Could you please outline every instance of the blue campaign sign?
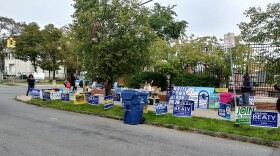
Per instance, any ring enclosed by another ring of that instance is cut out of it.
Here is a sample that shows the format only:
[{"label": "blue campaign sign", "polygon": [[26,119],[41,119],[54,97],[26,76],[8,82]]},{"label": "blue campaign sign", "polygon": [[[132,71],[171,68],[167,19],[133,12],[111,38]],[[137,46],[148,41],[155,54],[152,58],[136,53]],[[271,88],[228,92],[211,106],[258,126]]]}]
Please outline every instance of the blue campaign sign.
[{"label": "blue campaign sign", "polygon": [[198,108],[208,108],[209,104],[209,93],[205,90],[203,90],[199,92],[198,97]]},{"label": "blue campaign sign", "polygon": [[231,112],[231,105],[230,104],[226,104],[220,103],[220,106],[218,110],[218,116],[220,116],[229,120],[230,120]]},{"label": "blue campaign sign", "polygon": [[114,101],[121,101],[121,97],[120,94],[116,93],[118,94],[113,94],[114,98]]},{"label": "blue campaign sign", "polygon": [[195,108],[194,103],[194,101],[190,100],[184,100],[184,104],[187,105],[191,105],[192,107],[191,106],[192,110],[193,112],[194,110],[194,106]]},{"label": "blue campaign sign", "polygon": [[104,103],[105,101],[104,105],[104,109],[108,109],[114,106],[113,97],[113,95],[108,95],[110,96],[105,96],[104,99]]},{"label": "blue campaign sign", "polygon": [[52,92],[43,92],[43,96],[42,94],[43,98],[43,99],[47,100],[51,100],[51,98],[50,93]]},{"label": "blue campaign sign", "polygon": [[156,114],[157,115],[166,114],[168,112],[167,103],[165,102],[161,103],[156,103],[154,106]]},{"label": "blue campaign sign", "polygon": [[90,92],[85,92],[84,95],[85,93],[86,98],[87,102],[91,94]]},{"label": "blue campaign sign", "polygon": [[99,105],[99,96],[90,95],[88,99],[88,104],[93,105]]},{"label": "blue campaign sign", "polygon": [[192,113],[192,105],[188,104],[185,105],[184,103],[182,104],[174,104],[173,107],[173,116],[186,117],[191,117]]},{"label": "blue campaign sign", "polygon": [[70,97],[68,93],[61,93],[61,98],[62,102],[69,102],[70,101]]},{"label": "blue campaign sign", "polygon": [[[249,96],[249,105],[254,105],[255,97],[253,96]],[[243,99],[241,95],[239,98],[239,104],[242,105],[243,105]]]},{"label": "blue campaign sign", "polygon": [[40,98],[40,89],[36,89],[32,88],[30,90],[30,94],[32,97],[33,98]]},{"label": "blue campaign sign", "polygon": [[265,112],[253,111],[251,115],[251,126],[266,127],[274,128],[278,128],[278,112]]}]

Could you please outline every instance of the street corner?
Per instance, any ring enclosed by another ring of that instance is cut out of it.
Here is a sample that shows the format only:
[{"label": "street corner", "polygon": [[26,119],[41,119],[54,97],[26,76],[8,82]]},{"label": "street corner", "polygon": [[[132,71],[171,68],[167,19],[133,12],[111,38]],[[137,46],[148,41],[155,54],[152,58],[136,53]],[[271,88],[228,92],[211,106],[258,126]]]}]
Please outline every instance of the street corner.
[{"label": "street corner", "polygon": [[20,95],[15,98],[20,101],[26,102],[31,100],[31,96]]}]

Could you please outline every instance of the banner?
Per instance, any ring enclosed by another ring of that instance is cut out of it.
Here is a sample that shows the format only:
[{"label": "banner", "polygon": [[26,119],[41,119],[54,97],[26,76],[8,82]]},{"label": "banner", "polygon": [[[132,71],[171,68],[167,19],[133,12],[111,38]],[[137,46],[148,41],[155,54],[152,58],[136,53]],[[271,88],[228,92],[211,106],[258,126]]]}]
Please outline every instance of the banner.
[{"label": "banner", "polygon": [[112,95],[114,96],[114,101],[116,101],[120,102],[121,100],[121,95],[117,93]]},{"label": "banner", "polygon": [[220,105],[218,111],[218,116],[220,116],[229,120],[230,120],[231,114],[231,105],[230,104],[226,104],[220,103]]},{"label": "banner", "polygon": [[228,92],[228,88],[215,88],[215,92],[219,93],[222,92]]},{"label": "banner", "polygon": [[174,86],[172,92],[172,93],[169,100],[168,104],[179,104],[180,102],[180,100],[184,100],[186,95],[198,94],[200,91],[204,90],[208,92],[209,94],[214,93],[214,88],[208,87],[201,87],[185,86]]},{"label": "banner", "polygon": [[207,91],[203,90],[199,92],[198,97],[198,108],[208,108],[209,100],[209,93]]},{"label": "banner", "polygon": [[251,117],[251,126],[265,127],[274,128],[278,128],[278,112],[265,112],[253,111]]},{"label": "banner", "polygon": [[90,95],[88,99],[88,104],[93,105],[99,105],[99,96]]},{"label": "banner", "polygon": [[190,102],[183,102],[185,103],[178,104],[174,104],[173,107],[173,116],[184,117],[191,117],[192,113],[192,107],[194,104]]},{"label": "banner", "polygon": [[69,94],[67,93],[61,93],[61,98],[62,102],[69,102],[70,100]]},{"label": "banner", "polygon": [[167,103],[165,102],[161,103],[156,103],[154,106],[154,110],[155,108],[156,115],[166,114],[168,112]]},{"label": "banner", "polygon": [[[249,105],[254,105],[255,97],[253,96],[249,96]],[[241,95],[239,98],[239,104],[242,105],[243,105],[243,100]]]},{"label": "banner", "polygon": [[75,94],[74,97],[74,104],[86,104],[87,103],[86,99],[86,95],[84,94]]},{"label": "banner", "polygon": [[57,91],[55,92],[50,92],[50,99],[53,100],[61,99],[61,92]]},{"label": "banner", "polygon": [[30,90],[30,94],[32,97],[32,99],[36,98],[40,98],[40,89],[36,89],[32,88]]},{"label": "banner", "polygon": [[242,106],[240,107],[236,107],[235,116],[236,124],[245,123],[250,123],[251,117],[251,113],[256,110],[256,107],[252,106]]},{"label": "banner", "polygon": [[104,99],[105,104],[104,105],[104,109],[108,109],[114,106],[113,97],[113,95],[108,95],[110,96],[105,96]]},{"label": "banner", "polygon": [[209,108],[219,108],[220,106],[220,94],[210,94],[209,101],[208,109]]}]

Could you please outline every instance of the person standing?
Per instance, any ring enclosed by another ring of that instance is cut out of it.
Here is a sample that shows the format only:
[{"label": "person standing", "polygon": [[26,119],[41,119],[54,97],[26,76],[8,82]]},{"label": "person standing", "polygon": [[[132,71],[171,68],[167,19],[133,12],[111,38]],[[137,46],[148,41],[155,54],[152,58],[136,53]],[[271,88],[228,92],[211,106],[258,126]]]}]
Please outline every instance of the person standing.
[{"label": "person standing", "polygon": [[70,82],[72,87],[73,85],[73,87],[72,91],[76,91],[77,89],[76,84],[75,86],[76,77],[76,73],[74,72],[72,72],[70,76]]},{"label": "person standing", "polygon": [[243,84],[241,89],[243,104],[244,106],[248,106],[249,104],[249,97],[253,87],[253,83],[251,79],[250,78],[248,73],[246,73],[245,75],[244,73],[243,80]]},{"label": "person standing", "polygon": [[26,95],[27,97],[29,93],[32,87],[33,89],[35,86],[35,80],[32,74],[31,73],[28,77],[27,81],[28,83],[28,89]]}]

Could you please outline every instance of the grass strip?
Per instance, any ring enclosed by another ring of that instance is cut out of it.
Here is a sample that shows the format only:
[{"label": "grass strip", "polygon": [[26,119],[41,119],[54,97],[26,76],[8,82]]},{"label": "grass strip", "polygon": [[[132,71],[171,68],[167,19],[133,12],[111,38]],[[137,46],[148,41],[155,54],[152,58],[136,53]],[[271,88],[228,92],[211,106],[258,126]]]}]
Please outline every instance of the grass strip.
[{"label": "grass strip", "polygon": [[[150,111],[144,115],[146,124],[154,125],[168,128],[172,128],[184,131],[189,131],[201,133],[213,136],[217,136],[225,138],[232,138],[229,136],[234,135],[247,136],[253,138],[257,138],[274,141],[280,141],[280,128],[253,127],[248,124],[241,124],[236,127],[235,122],[230,121],[199,117],[193,116],[189,118],[176,117],[169,113],[161,115],[156,115],[154,111]],[[38,99],[32,99],[32,100],[27,102],[27,103],[39,106],[52,108],[74,112],[97,115],[121,120],[123,119],[123,107],[119,106],[115,106],[112,108],[105,110],[103,103],[98,106],[94,106],[85,104],[80,105],[76,105],[72,102],[61,102],[61,100],[57,100],[45,101]],[[213,132],[218,132],[227,134],[231,135],[227,135],[216,133],[214,134]]]}]

